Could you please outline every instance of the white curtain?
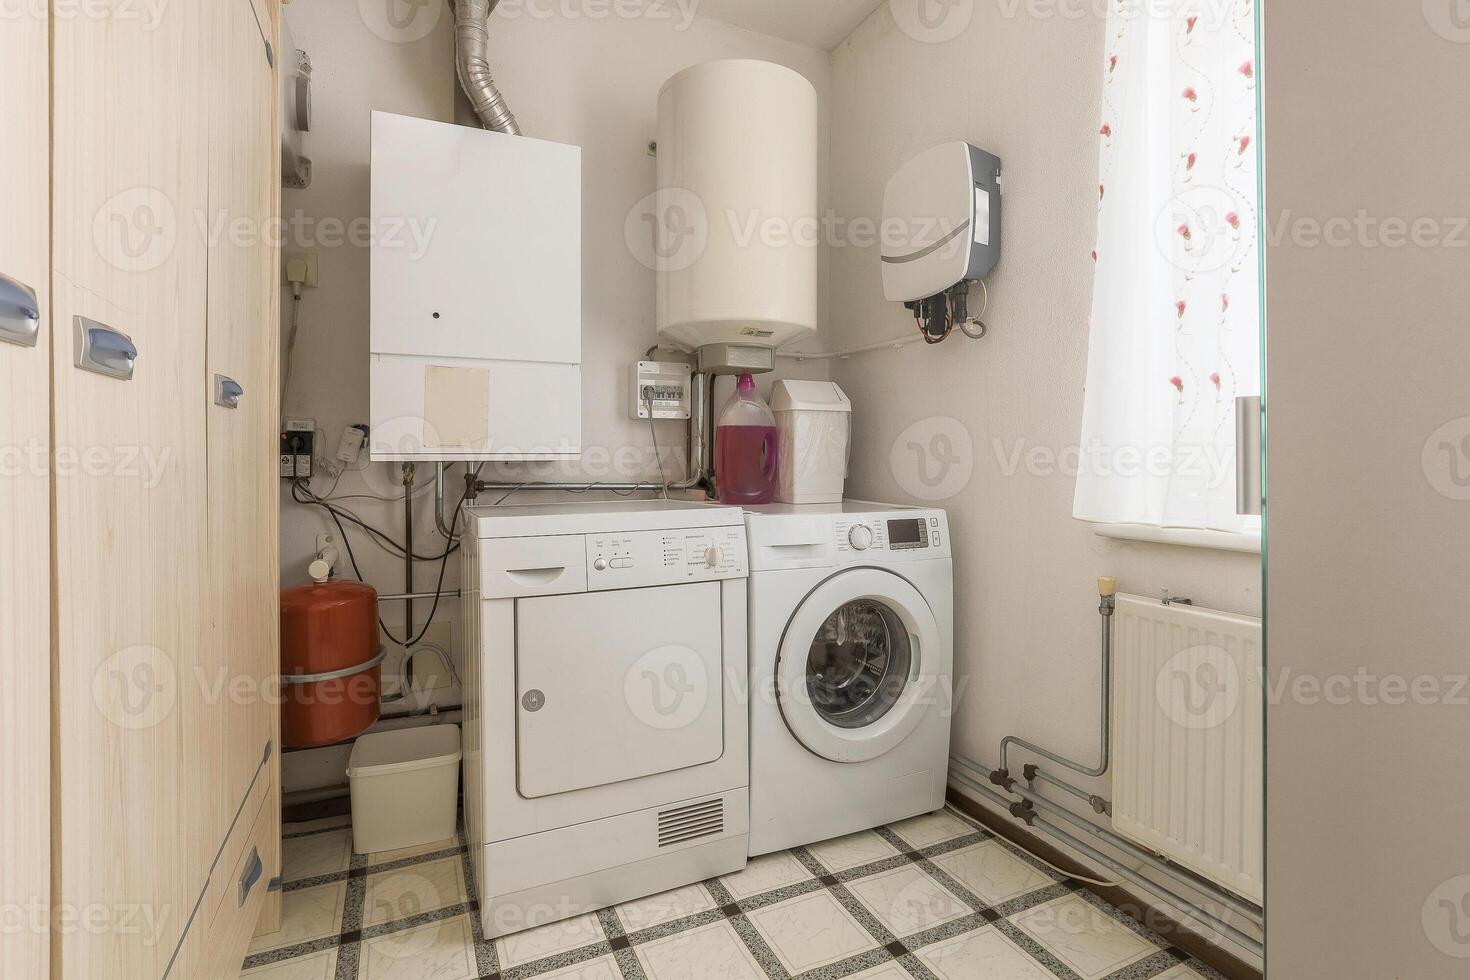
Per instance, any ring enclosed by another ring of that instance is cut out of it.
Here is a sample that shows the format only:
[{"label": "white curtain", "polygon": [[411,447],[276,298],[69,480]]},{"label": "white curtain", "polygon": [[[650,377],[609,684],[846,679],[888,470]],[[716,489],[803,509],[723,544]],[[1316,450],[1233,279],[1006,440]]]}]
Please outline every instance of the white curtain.
[{"label": "white curtain", "polygon": [[1235,398],[1260,393],[1260,309],[1254,0],[1110,0],[1104,75],[1095,285],[1075,517],[1086,521],[1239,532],[1259,528],[1259,521],[1235,515]]}]

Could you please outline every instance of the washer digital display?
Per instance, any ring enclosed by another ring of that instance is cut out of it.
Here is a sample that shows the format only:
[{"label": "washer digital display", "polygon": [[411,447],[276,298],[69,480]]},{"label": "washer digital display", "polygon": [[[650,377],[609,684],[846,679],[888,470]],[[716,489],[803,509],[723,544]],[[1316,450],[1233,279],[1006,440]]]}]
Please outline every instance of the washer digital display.
[{"label": "washer digital display", "polygon": [[890,548],[896,550],[927,548],[929,544],[928,529],[923,519],[915,520],[896,520],[887,522],[888,539]]}]

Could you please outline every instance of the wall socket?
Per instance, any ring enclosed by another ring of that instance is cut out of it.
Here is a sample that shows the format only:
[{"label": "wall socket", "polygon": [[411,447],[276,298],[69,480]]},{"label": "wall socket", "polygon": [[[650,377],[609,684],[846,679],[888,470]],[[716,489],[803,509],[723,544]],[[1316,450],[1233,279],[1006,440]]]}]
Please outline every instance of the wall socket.
[{"label": "wall socket", "polygon": [[288,283],[291,281],[291,267],[294,262],[305,262],[305,279],[303,285],[307,288],[316,288],[318,284],[318,253],[312,252],[284,252],[282,256],[283,266],[283,280]]}]

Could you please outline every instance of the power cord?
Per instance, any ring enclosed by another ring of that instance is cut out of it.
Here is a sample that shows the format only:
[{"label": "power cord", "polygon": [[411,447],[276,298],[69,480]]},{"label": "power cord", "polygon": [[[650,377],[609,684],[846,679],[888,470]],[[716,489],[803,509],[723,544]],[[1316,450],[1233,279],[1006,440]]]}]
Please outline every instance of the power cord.
[{"label": "power cord", "polygon": [[[335,519],[340,517],[368,533],[374,542],[394,556],[401,558],[407,557],[405,546],[377,528],[372,526],[352,511],[338,506],[328,498],[318,495],[311,491],[306,479],[292,481],[292,496],[296,503],[308,506],[318,506],[329,512]],[[420,555],[416,553],[412,556],[415,561],[431,562],[439,560],[440,555]]]},{"label": "power cord", "polygon": [[663,499],[667,500],[669,483],[666,477],[657,438],[653,401],[653,389],[651,385],[645,385],[641,392],[648,411],[649,423],[656,463],[658,467],[661,489]]},{"label": "power cord", "polygon": [[[441,556],[422,560],[440,562],[434,600],[422,631],[417,636],[406,642],[401,640],[389,629],[380,616],[378,620],[380,628],[390,641],[406,650],[410,650],[422,642],[432,626],[441,599],[450,556],[459,550],[459,546],[450,540]],[[339,515],[341,509],[322,502],[322,507],[328,512],[338,529],[355,576],[359,582],[366,584],[349,537]],[[469,484],[454,510],[449,529],[452,535],[456,529],[469,495]],[[474,473],[476,481],[485,465],[483,461]],[[382,533],[362,523],[364,528],[376,534]],[[300,486],[301,481],[295,481],[293,488]]]}]

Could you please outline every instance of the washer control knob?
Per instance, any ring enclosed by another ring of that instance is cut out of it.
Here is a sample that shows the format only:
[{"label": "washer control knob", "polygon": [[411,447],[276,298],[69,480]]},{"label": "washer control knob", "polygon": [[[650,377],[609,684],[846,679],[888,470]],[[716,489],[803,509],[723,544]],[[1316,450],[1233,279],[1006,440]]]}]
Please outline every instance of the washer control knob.
[{"label": "washer control knob", "polygon": [[721,551],[718,547],[710,546],[705,553],[705,561],[708,568],[717,568],[719,565],[723,556]]},{"label": "washer control knob", "polygon": [[596,571],[604,571],[608,569],[609,565],[607,560],[603,558],[599,558],[594,561],[593,566]]},{"label": "washer control knob", "polygon": [[872,546],[874,539],[873,531],[869,526],[860,524],[852,527],[848,536],[850,545],[857,551],[866,551]]}]

